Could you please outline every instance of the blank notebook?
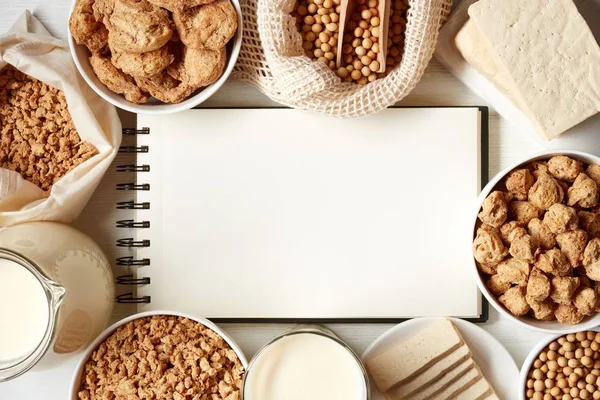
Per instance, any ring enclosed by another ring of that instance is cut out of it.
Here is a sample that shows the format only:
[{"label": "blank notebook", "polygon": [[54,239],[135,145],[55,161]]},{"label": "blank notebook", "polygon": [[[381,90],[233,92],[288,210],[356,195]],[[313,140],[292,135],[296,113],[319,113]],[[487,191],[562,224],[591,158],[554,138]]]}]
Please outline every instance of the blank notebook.
[{"label": "blank notebook", "polygon": [[199,109],[167,116],[138,115],[138,128],[149,127],[149,133],[138,136],[138,146],[147,146],[148,152],[138,154],[138,164],[150,166],[148,172],[138,172],[137,184],[149,190],[136,190],[137,203],[149,203],[149,209],[136,209],[136,221],[149,221],[150,228],[136,230],[136,239],[149,245],[135,249],[135,259],[150,259],[150,265],[136,268],[137,276],[150,278],[150,284],[139,286],[137,296],[150,296],[151,302],[139,305],[139,311],[162,309],[181,311],[218,319],[351,320],[386,319],[441,315],[480,317],[482,300],[471,272],[470,240],[480,182],[481,113],[478,108],[391,108],[377,115],[360,119],[336,119],[289,109]]}]

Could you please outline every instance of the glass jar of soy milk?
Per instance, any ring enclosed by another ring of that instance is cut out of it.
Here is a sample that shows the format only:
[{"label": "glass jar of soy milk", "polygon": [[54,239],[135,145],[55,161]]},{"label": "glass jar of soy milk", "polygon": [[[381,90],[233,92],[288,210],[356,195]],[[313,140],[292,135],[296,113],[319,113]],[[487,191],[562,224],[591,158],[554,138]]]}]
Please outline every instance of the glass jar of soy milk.
[{"label": "glass jar of soy milk", "polygon": [[30,222],[0,230],[0,382],[14,378],[26,372],[34,366],[38,369],[50,368],[87,346],[105,327],[111,314],[114,297],[114,280],[108,261],[99,246],[86,235],[66,225],[50,222]]},{"label": "glass jar of soy milk", "polygon": [[340,339],[332,331],[320,326],[301,326],[276,338],[260,350],[250,362],[242,385],[242,399],[247,400],[370,400],[370,392],[368,376],[362,363],[356,354]]}]

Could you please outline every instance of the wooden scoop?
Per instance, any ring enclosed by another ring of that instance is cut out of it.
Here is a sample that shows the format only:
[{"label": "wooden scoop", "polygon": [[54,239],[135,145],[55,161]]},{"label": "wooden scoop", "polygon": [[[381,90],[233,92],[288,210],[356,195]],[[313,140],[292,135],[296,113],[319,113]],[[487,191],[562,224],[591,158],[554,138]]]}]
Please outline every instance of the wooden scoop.
[{"label": "wooden scoop", "polygon": [[[391,0],[378,0],[378,16],[380,20],[380,34],[378,40],[379,48],[380,50],[377,57],[380,67],[376,72],[381,73],[385,72],[386,66],[387,50],[389,23]],[[347,33],[346,30],[347,25],[358,6],[354,0],[341,0],[341,8],[338,41],[336,59],[336,65],[338,69],[343,66],[343,36]],[[353,35],[350,31],[349,33]]]}]

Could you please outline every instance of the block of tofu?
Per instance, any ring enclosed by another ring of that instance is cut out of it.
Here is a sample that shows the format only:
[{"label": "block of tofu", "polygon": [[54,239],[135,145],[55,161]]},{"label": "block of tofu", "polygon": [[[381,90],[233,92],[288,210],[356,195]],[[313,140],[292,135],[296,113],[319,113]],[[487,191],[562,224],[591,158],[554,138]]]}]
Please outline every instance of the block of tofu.
[{"label": "block of tofu", "polygon": [[383,392],[387,392],[392,386],[405,382],[421,373],[457,349],[464,343],[460,335],[452,323],[446,319],[441,319],[430,324],[424,329],[387,350],[367,360],[365,364],[369,373],[378,389]]},{"label": "block of tofu", "polygon": [[508,80],[507,85],[516,104],[530,118],[537,131],[548,140],[553,138],[597,113],[600,109],[600,49],[587,25],[572,0],[539,0],[517,1],[480,0],[469,7],[468,12],[496,66]]},{"label": "block of tofu", "polygon": [[[476,368],[473,360],[469,358],[452,370],[437,380],[429,384],[416,393],[412,394],[409,398],[412,400],[423,400],[432,398],[436,398],[437,394],[442,392],[447,388],[467,374],[470,370]],[[392,396],[391,400],[395,400]]]},{"label": "block of tofu", "polygon": [[412,395],[421,390],[446,377],[446,375],[455,371],[462,364],[470,359],[471,355],[468,345],[464,344],[446,357],[440,360],[425,371],[411,380],[399,385],[393,387],[389,390],[388,397],[393,400],[399,400],[411,398]]}]

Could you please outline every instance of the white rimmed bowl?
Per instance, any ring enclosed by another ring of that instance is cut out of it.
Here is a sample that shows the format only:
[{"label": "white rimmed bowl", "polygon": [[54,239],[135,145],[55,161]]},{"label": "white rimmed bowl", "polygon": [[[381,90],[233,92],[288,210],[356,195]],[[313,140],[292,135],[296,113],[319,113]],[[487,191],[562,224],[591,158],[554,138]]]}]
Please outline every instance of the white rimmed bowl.
[{"label": "white rimmed bowl", "polygon": [[532,367],[535,360],[543,349],[551,343],[561,337],[566,335],[570,333],[575,333],[583,331],[591,331],[600,332],[600,327],[597,327],[589,329],[577,329],[568,331],[542,339],[531,351],[528,355],[523,364],[521,368],[519,382],[519,400],[526,400],[526,385],[528,377],[529,372]]},{"label": "white rimmed bowl", "polygon": [[[238,27],[235,35],[227,45],[227,61],[224,72],[218,80],[212,84],[198,90],[188,98],[182,102],[173,104],[163,103],[153,98],[147,104],[137,104],[127,101],[124,96],[113,92],[104,85],[96,76],[89,62],[88,58],[90,54],[89,50],[83,45],[77,45],[69,31],[68,40],[71,53],[78,70],[88,85],[102,98],[117,107],[130,112],[135,113],[153,115],[161,115],[179,112],[191,109],[205,101],[221,88],[231,73],[238,58],[242,43],[243,25],[242,13],[239,0],[231,0],[238,16]],[[77,0],[73,0],[69,15],[73,12]]]},{"label": "white rimmed bowl", "polygon": [[93,352],[106,338],[116,331],[118,327],[122,326],[131,321],[149,316],[162,315],[183,317],[197,322],[212,330],[222,337],[237,355],[245,371],[248,369],[248,362],[240,347],[233,341],[233,339],[220,328],[212,322],[205,318],[198,317],[188,314],[174,311],[158,310],[153,311],[138,313],[117,322],[105,329],[89,346],[81,356],[71,382],[70,398],[73,400],[78,400],[78,393],[80,386],[81,378],[85,364]]},{"label": "white rimmed bowl", "polygon": [[[600,325],[600,313],[586,318],[578,324],[574,325],[563,324],[556,321],[540,321],[528,316],[521,317],[517,317],[510,313],[496,298],[487,288],[478,269],[474,258],[472,257],[473,261],[471,267],[480,290],[492,306],[501,314],[512,320],[519,325],[541,332],[556,334],[563,334],[578,331],[589,330],[592,328]],[[556,155],[565,155],[583,162],[587,164],[600,164],[600,157],[585,152],[566,150],[554,150],[537,154],[512,165],[499,172],[485,187],[480,194],[477,201],[477,209],[473,216],[473,229],[470,242],[471,250],[473,241],[476,232],[477,216],[485,199],[504,178],[513,170],[525,164],[535,161],[547,160]]]}]

